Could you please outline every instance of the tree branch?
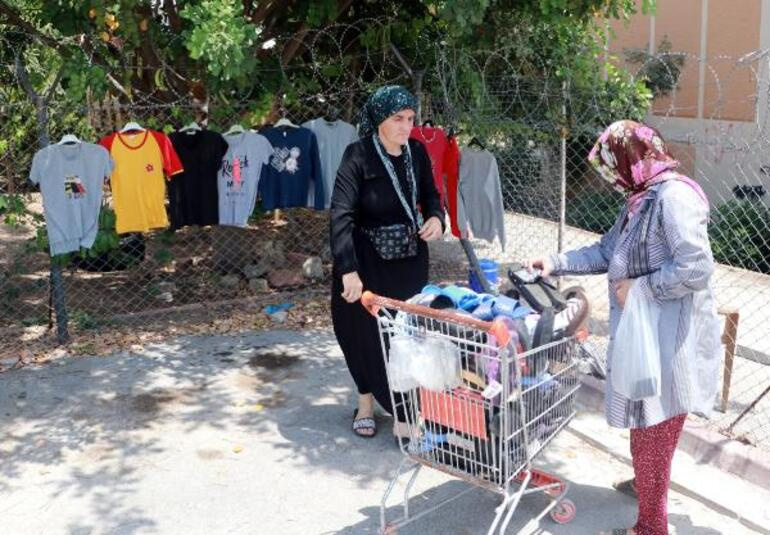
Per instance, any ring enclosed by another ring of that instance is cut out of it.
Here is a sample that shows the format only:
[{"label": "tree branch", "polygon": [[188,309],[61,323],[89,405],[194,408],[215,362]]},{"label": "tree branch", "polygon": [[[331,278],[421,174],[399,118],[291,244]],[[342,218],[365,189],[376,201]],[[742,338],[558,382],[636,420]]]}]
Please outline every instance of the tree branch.
[{"label": "tree branch", "polygon": [[29,22],[23,19],[19,13],[5,2],[0,1],[0,15],[4,15],[6,21],[11,24],[18,27],[48,46],[58,51],[63,55],[68,56],[69,52],[63,44],[52,37],[45,34]]},{"label": "tree branch", "polygon": [[414,77],[413,71],[411,67],[403,56],[398,48],[391,42],[390,45],[392,51],[406,72],[410,77]]},{"label": "tree branch", "polygon": [[256,25],[261,25],[278,7],[285,7],[284,2],[266,1],[264,2],[260,2],[256,10],[251,13],[249,17],[252,23]]},{"label": "tree branch", "polygon": [[97,64],[105,68],[105,72],[107,73],[107,77],[111,84],[126,97],[130,98],[130,94],[110,72],[111,68],[107,62],[96,52],[95,48],[85,34],[80,35],[80,44],[81,50],[85,53],[87,58],[89,58]]},{"label": "tree branch", "polygon": [[164,10],[167,15],[169,19],[169,23],[171,27],[175,32],[179,32],[182,26],[182,22],[178,12],[177,5],[176,7],[177,2],[174,0],[164,0]]},{"label": "tree branch", "polygon": [[17,80],[19,84],[33,103],[37,106],[41,101],[41,96],[37,93],[29,80],[28,72],[22,56],[21,52],[17,51],[15,55],[15,68]]},{"label": "tree branch", "polygon": [[[285,65],[289,63],[294,57],[304,42],[305,38],[310,31],[310,29],[307,23],[303,23],[299,30],[296,33],[291,43],[289,43],[282,53],[282,64]],[[352,4],[354,0],[339,0],[337,14],[336,18],[339,18]]]},{"label": "tree branch", "polygon": [[46,93],[44,98],[46,103],[49,102],[54,92],[58,86],[60,82],[64,72],[64,65],[61,65],[57,73],[53,82]]}]

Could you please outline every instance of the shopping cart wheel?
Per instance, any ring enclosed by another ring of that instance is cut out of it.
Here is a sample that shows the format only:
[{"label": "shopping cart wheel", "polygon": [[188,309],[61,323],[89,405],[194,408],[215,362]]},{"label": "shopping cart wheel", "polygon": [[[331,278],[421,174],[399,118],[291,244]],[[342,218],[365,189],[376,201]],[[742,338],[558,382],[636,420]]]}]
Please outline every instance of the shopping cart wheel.
[{"label": "shopping cart wheel", "polygon": [[559,501],[550,512],[550,515],[553,521],[559,524],[564,524],[568,523],[574,519],[576,515],[576,506],[571,500],[564,498]]}]

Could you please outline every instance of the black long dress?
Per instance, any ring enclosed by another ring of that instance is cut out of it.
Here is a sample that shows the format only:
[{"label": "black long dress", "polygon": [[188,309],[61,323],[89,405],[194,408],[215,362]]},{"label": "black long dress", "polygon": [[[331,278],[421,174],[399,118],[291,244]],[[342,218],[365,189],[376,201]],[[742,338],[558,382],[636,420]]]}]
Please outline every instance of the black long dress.
[{"label": "black long dress", "polygon": [[[365,289],[387,297],[405,300],[417,293],[427,284],[429,261],[427,244],[420,239],[416,257],[394,260],[382,260],[360,228],[406,223],[410,221],[399,199],[384,165],[375,149],[372,137],[366,137],[346,147],[335,181],[331,204],[331,246],[334,266],[333,273],[331,309],[335,334],[360,394],[372,393],[379,404],[389,413],[393,413],[376,321],[363,307],[360,302],[348,303],[342,298],[342,274],[357,271]],[[426,149],[419,141],[409,139],[418,191],[417,200],[425,220],[437,215],[443,226],[444,216],[433,180],[431,165]],[[411,199],[411,189],[407,180],[404,154],[398,157],[390,156],[406,199]],[[403,422],[405,415],[399,414],[397,418]]]}]

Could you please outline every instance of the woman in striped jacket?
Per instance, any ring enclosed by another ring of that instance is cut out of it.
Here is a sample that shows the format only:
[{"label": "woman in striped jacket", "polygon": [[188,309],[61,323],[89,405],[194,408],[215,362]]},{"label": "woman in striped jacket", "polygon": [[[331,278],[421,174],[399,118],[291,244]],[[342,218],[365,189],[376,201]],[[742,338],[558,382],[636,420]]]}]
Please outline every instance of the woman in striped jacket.
[{"label": "woman in striped jacket", "polygon": [[[636,401],[629,400],[614,391],[609,375],[606,384],[606,419],[611,426],[631,429],[631,449],[635,478],[625,486],[635,490],[639,500],[639,513],[635,527],[611,530],[611,535],[664,535],[668,533],[667,500],[672,458],[687,415],[692,412],[708,416],[712,409],[716,393],[721,349],[720,328],[710,282],[714,264],[707,233],[709,206],[705,195],[697,183],[676,171],[679,164],[671,155],[660,135],[655,129],[634,121],[624,120],[612,124],[599,138],[588,157],[593,167],[616,188],[627,194],[627,201],[613,227],[594,245],[529,261],[528,266],[542,269],[544,274],[607,274],[610,300],[610,345],[608,355],[612,354],[613,339],[630,286],[637,281],[644,296],[662,306],[658,328],[661,360],[661,387],[659,396]],[[613,364],[608,356],[608,372]]]}]

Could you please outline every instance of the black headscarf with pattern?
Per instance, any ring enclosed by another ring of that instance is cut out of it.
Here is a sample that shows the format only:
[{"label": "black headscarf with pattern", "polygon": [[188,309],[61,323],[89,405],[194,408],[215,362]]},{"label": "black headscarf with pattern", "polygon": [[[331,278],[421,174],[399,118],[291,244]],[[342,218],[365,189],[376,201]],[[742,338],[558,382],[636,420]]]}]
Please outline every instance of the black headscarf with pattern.
[{"label": "black headscarf with pattern", "polygon": [[413,94],[401,85],[387,85],[379,88],[371,94],[366,103],[360,111],[359,124],[359,133],[360,137],[365,137],[374,133],[380,124],[390,116],[406,109],[417,110],[417,100]]}]

